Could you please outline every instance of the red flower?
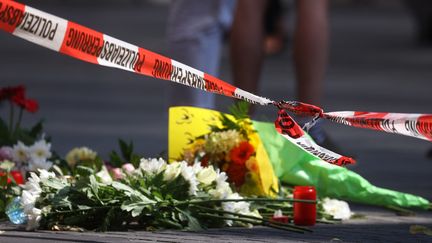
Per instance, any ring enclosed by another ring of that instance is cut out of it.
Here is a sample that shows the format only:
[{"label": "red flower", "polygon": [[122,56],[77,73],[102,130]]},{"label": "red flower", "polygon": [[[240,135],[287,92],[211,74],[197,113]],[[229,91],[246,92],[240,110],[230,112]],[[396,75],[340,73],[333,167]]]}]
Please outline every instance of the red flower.
[{"label": "red flower", "polygon": [[[10,173],[11,175],[14,179],[16,183],[17,184],[19,185],[24,184],[24,180],[22,174],[18,171],[11,171]],[[0,171],[0,177],[8,175],[4,172]],[[11,179],[8,178],[7,180],[7,184],[10,184],[12,182]]]},{"label": "red flower", "polygon": [[249,142],[245,141],[243,142],[241,142],[238,146],[233,148],[230,152],[230,158],[233,163],[241,165],[244,165],[245,163],[254,152],[254,148]]},{"label": "red flower", "polygon": [[25,102],[25,109],[30,112],[34,113],[35,112],[39,109],[39,106],[36,100],[31,99],[27,99]]},{"label": "red flower", "polygon": [[210,166],[209,165],[209,157],[210,156],[206,155],[205,156],[201,158],[200,163],[201,161],[201,166],[206,167]]},{"label": "red flower", "polygon": [[25,87],[21,85],[14,87],[7,87],[0,89],[0,101],[7,99],[11,101],[20,107],[27,110],[28,111],[33,113],[37,111],[39,107],[37,101],[32,99],[27,99],[25,96]]},{"label": "red flower", "polygon": [[245,177],[247,170],[246,166],[234,163],[230,163],[230,164],[226,172],[228,176],[229,181],[233,183],[237,187],[239,187],[244,184],[245,180]]},{"label": "red flower", "polygon": [[25,87],[21,85],[20,86],[12,87],[7,87],[0,89],[0,101],[4,99],[6,99],[13,100],[15,96],[16,98],[14,99],[24,99],[25,93]]}]

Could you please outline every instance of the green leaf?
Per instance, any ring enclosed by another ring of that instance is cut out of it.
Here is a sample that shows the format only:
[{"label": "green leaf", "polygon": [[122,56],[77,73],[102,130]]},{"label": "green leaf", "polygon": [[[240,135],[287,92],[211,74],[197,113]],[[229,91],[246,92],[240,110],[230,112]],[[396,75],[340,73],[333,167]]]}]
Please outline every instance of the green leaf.
[{"label": "green leaf", "polygon": [[92,208],[86,205],[77,205],[78,209],[83,210],[87,210]]},{"label": "green leaf", "polygon": [[32,127],[29,133],[29,136],[33,138],[34,140],[42,133],[43,129],[43,120],[40,120],[39,122]]},{"label": "green leaf", "polygon": [[126,161],[130,161],[133,150],[133,145],[131,141],[129,145],[124,141],[125,140],[119,139],[119,143],[121,151],[121,152],[123,156]]},{"label": "green leaf", "polygon": [[96,198],[98,198],[98,193],[99,185],[97,181],[95,176],[94,175],[90,175],[89,178],[90,185],[89,185],[91,190]]},{"label": "green leaf", "polygon": [[116,181],[115,181],[110,185],[112,186],[116,189],[122,191],[124,191],[126,195],[130,197],[134,197],[139,198],[140,202],[147,204],[151,203],[155,203],[155,202],[144,195],[139,191],[134,189],[127,185]]},{"label": "green leaf", "polygon": [[230,113],[237,119],[244,119],[249,117],[249,114],[248,116],[250,104],[244,101],[239,101],[235,103],[235,104],[228,108]]},{"label": "green leaf", "polygon": [[94,171],[93,169],[86,166],[78,165],[75,170],[75,173],[81,176],[82,176],[86,177],[91,175],[95,173],[95,169]]},{"label": "green leaf", "polygon": [[183,216],[187,218],[188,226],[187,225],[187,230],[194,231],[199,231],[203,230],[200,223],[198,219],[193,216],[192,215],[190,211],[185,211],[178,208],[175,209],[180,212]]},{"label": "green leaf", "polygon": [[120,157],[117,153],[118,152],[112,151],[109,156],[110,160],[109,158],[111,164],[116,167],[121,167],[122,163],[122,161]]}]

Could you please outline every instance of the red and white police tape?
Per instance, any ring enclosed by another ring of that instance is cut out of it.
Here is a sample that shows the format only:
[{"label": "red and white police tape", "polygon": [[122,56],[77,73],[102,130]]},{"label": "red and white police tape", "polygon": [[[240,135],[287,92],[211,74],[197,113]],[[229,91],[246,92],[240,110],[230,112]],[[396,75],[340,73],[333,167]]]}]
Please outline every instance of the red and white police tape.
[{"label": "red and white police tape", "polygon": [[210,92],[247,101],[254,104],[267,105],[273,104],[279,108],[278,118],[275,123],[277,131],[284,137],[306,151],[330,163],[340,165],[351,164],[355,162],[352,158],[342,156],[319,146],[310,139],[293,119],[284,110],[299,114],[313,116],[315,120],[322,118],[352,126],[372,129],[411,136],[432,141],[432,114],[409,114],[358,112],[325,112],[319,107],[295,101],[286,101],[276,102],[267,98],[261,97],[238,88],[217,78],[169,58],[117,39],[75,23],[41,11],[18,2],[7,0],[0,0],[0,29],[29,41],[61,53],[92,63],[121,69],[160,79],[167,80]]}]

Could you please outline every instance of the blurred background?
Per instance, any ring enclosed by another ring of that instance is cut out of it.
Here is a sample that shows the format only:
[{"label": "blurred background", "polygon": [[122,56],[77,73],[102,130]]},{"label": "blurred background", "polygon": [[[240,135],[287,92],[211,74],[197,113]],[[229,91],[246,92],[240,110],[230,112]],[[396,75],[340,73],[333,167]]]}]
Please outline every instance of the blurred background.
[{"label": "blurred background", "polygon": [[[21,84],[26,85],[28,97],[39,100],[40,110],[35,114],[24,114],[24,124],[31,125],[43,118],[46,133],[52,138],[52,148],[62,155],[76,146],[87,146],[97,151],[104,157],[113,149],[117,149],[117,138],[134,142],[136,150],[148,157],[155,156],[167,150],[167,114],[169,86],[178,84],[137,75],[132,73],[90,64],[59,54],[0,31],[0,87]],[[362,111],[421,113],[432,113],[432,5],[430,1],[384,1],[372,0],[364,1],[332,0],[330,6],[330,37],[329,60],[325,77],[322,107],[327,111],[357,110]],[[421,195],[432,200],[432,160],[425,156],[432,147],[432,143],[412,138],[326,123],[324,127],[335,143],[350,155],[355,155],[358,164],[349,168],[356,171],[376,185]],[[21,0],[20,2],[94,29],[122,40],[167,56],[166,35],[169,1],[155,0],[150,1],[138,0],[47,0],[39,1]],[[280,7],[282,11],[282,43],[263,47],[267,52],[258,89],[259,95],[278,100],[294,100],[296,96],[294,68],[292,59],[293,51],[294,2],[282,0]],[[233,81],[227,37],[221,52],[219,77],[229,82]],[[276,110],[272,107],[256,107],[255,117],[271,121],[276,118]],[[216,108],[224,112],[234,100],[222,96],[216,98]],[[0,105],[0,114],[2,118],[6,117],[8,108]]]}]

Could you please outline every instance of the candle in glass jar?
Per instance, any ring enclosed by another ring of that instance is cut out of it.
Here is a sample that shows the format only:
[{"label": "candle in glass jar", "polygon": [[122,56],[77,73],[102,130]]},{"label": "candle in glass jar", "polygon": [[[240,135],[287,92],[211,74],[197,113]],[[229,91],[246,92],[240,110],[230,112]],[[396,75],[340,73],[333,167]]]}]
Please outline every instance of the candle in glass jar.
[{"label": "candle in glass jar", "polygon": [[[315,224],[316,220],[316,204],[310,203],[294,202],[294,223],[297,225],[307,226],[311,226]],[[295,186],[293,194],[294,199],[309,200],[316,200],[316,189],[312,186]]]}]

